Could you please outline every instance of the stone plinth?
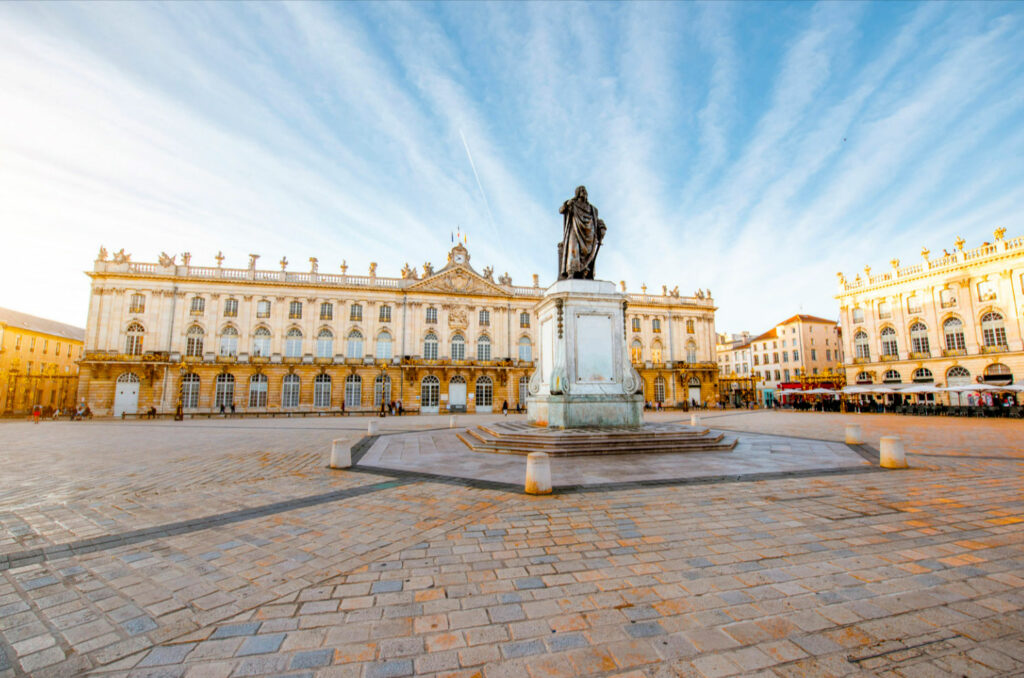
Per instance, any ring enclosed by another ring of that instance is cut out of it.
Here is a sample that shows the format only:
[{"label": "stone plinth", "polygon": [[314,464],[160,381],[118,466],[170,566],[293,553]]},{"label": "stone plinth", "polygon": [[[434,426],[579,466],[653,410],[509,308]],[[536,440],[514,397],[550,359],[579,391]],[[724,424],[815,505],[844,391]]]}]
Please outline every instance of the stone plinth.
[{"label": "stone plinth", "polygon": [[628,358],[625,335],[625,295],[615,291],[615,285],[608,281],[582,280],[561,280],[548,289],[537,310],[540,332],[538,368],[530,379],[530,395],[527,399],[527,419],[532,425],[558,429],[612,426],[641,426],[643,397],[639,392],[642,381]]}]

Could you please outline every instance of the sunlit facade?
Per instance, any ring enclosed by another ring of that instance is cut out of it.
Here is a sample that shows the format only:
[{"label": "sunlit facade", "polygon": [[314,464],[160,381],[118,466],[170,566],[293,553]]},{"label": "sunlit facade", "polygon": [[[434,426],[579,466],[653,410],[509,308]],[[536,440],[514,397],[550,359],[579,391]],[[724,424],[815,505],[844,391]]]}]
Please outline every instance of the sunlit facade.
[{"label": "sunlit facade", "polygon": [[[372,263],[367,275],[351,275],[343,264],[341,273],[321,273],[314,258],[308,272],[290,272],[284,260],[279,271],[258,270],[254,254],[248,268],[202,267],[164,255],[159,263],[135,263],[121,251],[110,261],[104,252],[94,265],[80,393],[97,415],[175,410],[179,402],[186,414],[228,411],[269,413],[379,410],[381,402],[401,401],[405,410],[429,413],[453,411],[486,412],[524,404],[537,350],[537,329],[533,309],[544,293],[536,275],[531,286],[514,286],[507,274],[496,279],[490,266],[479,272],[470,266],[470,254],[461,244],[451,250],[443,267],[404,268],[401,277],[381,277]],[[627,294],[626,335],[632,359],[644,379],[645,398],[671,406],[684,401],[704,403],[716,393],[714,303],[703,291],[689,298],[663,287],[661,295],[648,295],[645,287],[642,294]]]},{"label": "sunlit facade", "polygon": [[994,232],[994,240],[974,249],[964,249],[964,239],[958,239],[954,251],[933,258],[927,248],[921,252],[922,262],[907,266],[894,259],[886,272],[873,274],[870,266],[851,280],[839,273],[839,299],[846,358],[845,368],[848,384],[897,384],[922,383],[953,386],[980,383],[1004,384],[1024,380],[1024,350],[1021,309],[1024,305],[1024,236],[1006,241],[1004,228]]},{"label": "sunlit facade", "polygon": [[0,415],[18,415],[28,413],[35,405],[53,409],[65,409],[75,405],[79,373],[77,361],[82,357],[84,329],[14,311],[0,308]]}]

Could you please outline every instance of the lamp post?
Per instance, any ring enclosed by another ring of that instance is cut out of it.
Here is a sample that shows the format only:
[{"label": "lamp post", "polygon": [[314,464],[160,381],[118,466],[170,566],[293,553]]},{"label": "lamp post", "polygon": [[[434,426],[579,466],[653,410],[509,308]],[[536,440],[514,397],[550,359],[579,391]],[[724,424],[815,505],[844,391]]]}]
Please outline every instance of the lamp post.
[{"label": "lamp post", "polygon": [[179,390],[177,402],[175,410],[174,421],[183,421],[183,389],[184,377],[187,372],[186,367],[182,365],[179,371]]}]

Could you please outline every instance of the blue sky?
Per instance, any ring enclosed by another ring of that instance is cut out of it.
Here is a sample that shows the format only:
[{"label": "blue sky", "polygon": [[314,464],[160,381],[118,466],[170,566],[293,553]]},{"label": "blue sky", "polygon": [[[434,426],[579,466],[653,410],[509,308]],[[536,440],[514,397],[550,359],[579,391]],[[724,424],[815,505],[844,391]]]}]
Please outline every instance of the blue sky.
[{"label": "blue sky", "polygon": [[516,284],[554,280],[560,204],[582,183],[609,226],[597,277],[626,282],[630,291],[710,288],[717,300],[719,331],[762,330],[798,311],[836,318],[836,272],[887,267],[891,257],[916,262],[922,245],[939,252],[961,234],[972,247],[1006,226],[1009,238],[1024,232],[1024,5],[995,3],[649,4],[576,3],[296,4],[0,3],[0,305],[83,325],[88,301],[87,270],[99,247],[124,248],[140,261],[189,250],[196,264],[210,265],[222,249],[228,266],[245,266],[248,252],[259,253],[265,269],[286,255],[295,270],[308,270],[308,257],[319,257],[321,271],[336,271],[343,259],[359,274],[375,260],[382,275],[397,275],[403,263],[443,265],[452,229],[467,231],[474,265],[511,273]]}]

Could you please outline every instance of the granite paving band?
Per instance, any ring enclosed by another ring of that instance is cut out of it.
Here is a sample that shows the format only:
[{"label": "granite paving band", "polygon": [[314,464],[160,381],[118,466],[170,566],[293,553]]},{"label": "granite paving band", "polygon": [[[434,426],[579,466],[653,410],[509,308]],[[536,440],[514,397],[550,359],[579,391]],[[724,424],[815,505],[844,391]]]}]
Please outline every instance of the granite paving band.
[{"label": "granite paving band", "polygon": [[20,567],[26,565],[139,543],[153,539],[186,534],[219,526],[246,521],[275,514],[361,496],[396,487],[402,482],[395,480],[303,497],[299,497],[266,505],[242,509],[113,534],[108,534],[82,540],[16,552],[0,553],[0,570]]}]

